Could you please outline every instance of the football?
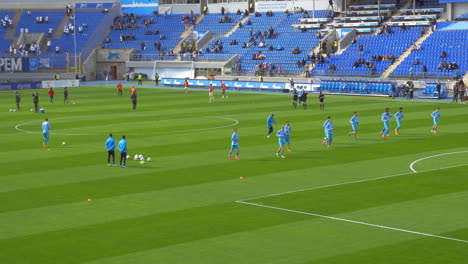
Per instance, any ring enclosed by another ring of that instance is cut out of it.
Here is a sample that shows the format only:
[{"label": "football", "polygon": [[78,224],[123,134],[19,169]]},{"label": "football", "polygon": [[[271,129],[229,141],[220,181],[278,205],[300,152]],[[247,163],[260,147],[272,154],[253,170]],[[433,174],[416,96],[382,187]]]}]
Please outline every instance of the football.
[{"label": "football", "polygon": [[126,159],[130,159],[131,158],[129,154],[128,156],[127,154]]},{"label": "football", "polygon": [[148,157],[147,160],[148,162],[152,161],[151,157]]},{"label": "football", "polygon": [[62,141],[62,146],[65,146],[66,144],[65,140],[63,143]]},{"label": "football", "polygon": [[139,159],[139,155],[137,153],[134,157],[134,159],[135,161]]}]

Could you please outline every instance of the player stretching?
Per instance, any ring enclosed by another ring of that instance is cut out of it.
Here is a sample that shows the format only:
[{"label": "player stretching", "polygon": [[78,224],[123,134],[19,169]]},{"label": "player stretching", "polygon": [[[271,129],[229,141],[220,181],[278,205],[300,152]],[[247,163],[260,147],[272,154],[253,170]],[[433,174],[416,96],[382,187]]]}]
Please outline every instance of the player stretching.
[{"label": "player stretching", "polygon": [[233,133],[231,137],[232,145],[231,143],[231,148],[229,153],[228,158],[230,161],[232,158],[232,153],[235,149],[236,151],[236,155],[235,160],[240,160],[239,155],[239,139],[238,132],[237,128],[235,128]]},{"label": "player stretching", "polygon": [[292,102],[294,108],[297,108],[298,94],[297,90],[294,88],[292,92],[293,97]]},{"label": "player stretching", "polygon": [[279,157],[281,153],[281,158],[285,158],[284,153],[284,148],[286,132],[285,131],[284,126],[282,126],[280,130],[277,131],[276,135],[278,138],[279,147],[276,153],[276,156]]},{"label": "player stretching", "polygon": [[324,100],[325,96],[321,90],[320,90],[318,98],[319,100],[320,110],[322,110],[323,112],[324,108]]},{"label": "player stretching", "polygon": [[432,115],[434,125],[433,126],[431,130],[432,135],[433,134],[437,134],[437,130],[439,125],[439,117],[441,116],[440,112],[440,108],[438,106],[434,112],[432,112],[431,117]]},{"label": "player stretching", "polygon": [[185,79],[184,84],[185,95],[186,94],[190,93],[189,92],[189,86],[188,79]]},{"label": "player stretching", "polygon": [[400,107],[398,112],[395,115],[396,120],[397,124],[397,126],[395,130],[395,135],[399,135],[399,130],[401,126],[402,117],[403,119],[404,117],[403,109],[404,108]]},{"label": "player stretching", "polygon": [[331,148],[332,148],[333,134],[333,130],[335,130],[334,126],[332,122],[332,119],[329,115],[326,121],[325,121],[323,126],[326,137],[325,136],[323,143],[322,141],[322,145],[329,145],[326,147]]},{"label": "player stretching", "polygon": [[289,121],[287,121],[284,127],[285,134],[284,138],[284,142],[288,144],[288,147],[287,152],[292,152],[291,147],[290,132],[291,130]]},{"label": "player stretching", "polygon": [[277,122],[275,121],[274,117],[274,114],[271,114],[267,119],[267,125],[268,129],[267,138],[269,138],[271,133],[273,132],[273,124]]},{"label": "player stretching", "polygon": [[390,109],[388,108],[386,108],[384,113],[382,114],[381,121],[383,121],[384,127],[381,131],[380,133],[383,139],[387,138],[385,137],[390,137],[389,133],[388,135],[389,129],[389,121],[390,119],[393,115],[389,113]]},{"label": "player stretching", "polygon": [[44,138],[43,145],[44,148],[47,148],[47,144],[49,140],[49,135],[50,125],[48,121],[48,118],[45,118],[45,121],[42,123],[43,137]]},{"label": "player stretching", "polygon": [[209,103],[215,102],[214,95],[214,87],[212,83],[213,82],[210,82],[209,91]]},{"label": "player stretching", "polygon": [[348,137],[349,136],[353,134],[354,134],[354,140],[357,140],[358,123],[358,122],[358,112],[354,112],[354,115],[351,117],[350,122],[352,126],[352,132],[348,133]]}]

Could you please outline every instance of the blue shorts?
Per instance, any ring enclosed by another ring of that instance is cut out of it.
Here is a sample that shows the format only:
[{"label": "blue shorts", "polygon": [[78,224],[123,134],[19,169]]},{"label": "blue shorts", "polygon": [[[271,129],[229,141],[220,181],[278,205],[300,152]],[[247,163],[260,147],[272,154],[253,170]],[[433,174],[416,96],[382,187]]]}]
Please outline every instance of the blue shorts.
[{"label": "blue shorts", "polygon": [[390,123],[386,122],[384,124],[385,129],[388,130],[389,130],[389,124]]},{"label": "blue shorts", "polygon": [[290,143],[291,142],[290,139],[290,135],[286,135],[288,136],[284,136],[284,143]]},{"label": "blue shorts", "polygon": [[326,135],[327,138],[329,139],[333,139],[333,133],[332,132],[328,132]]},{"label": "blue shorts", "polygon": [[283,147],[285,143],[286,142],[282,139],[278,139],[280,140],[278,142],[280,147]]},{"label": "blue shorts", "polygon": [[353,131],[357,131],[358,129],[358,124],[352,124],[352,129]]},{"label": "blue shorts", "polygon": [[44,132],[43,135],[44,138],[49,138],[49,133],[48,132]]},{"label": "blue shorts", "polygon": [[434,121],[433,119],[434,125],[439,125],[439,120],[438,119],[434,119]]},{"label": "blue shorts", "polygon": [[231,151],[235,150],[239,150],[239,145],[231,145],[231,150],[230,148]]}]

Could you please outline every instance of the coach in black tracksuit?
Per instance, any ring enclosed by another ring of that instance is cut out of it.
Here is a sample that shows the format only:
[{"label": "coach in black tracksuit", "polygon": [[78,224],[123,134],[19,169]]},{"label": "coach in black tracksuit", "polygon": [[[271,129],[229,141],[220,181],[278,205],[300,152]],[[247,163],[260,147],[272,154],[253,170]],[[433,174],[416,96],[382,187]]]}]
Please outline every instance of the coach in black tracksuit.
[{"label": "coach in black tracksuit", "polygon": [[132,94],[131,97],[133,108],[133,110],[136,110],[137,106],[137,97],[136,92]]}]

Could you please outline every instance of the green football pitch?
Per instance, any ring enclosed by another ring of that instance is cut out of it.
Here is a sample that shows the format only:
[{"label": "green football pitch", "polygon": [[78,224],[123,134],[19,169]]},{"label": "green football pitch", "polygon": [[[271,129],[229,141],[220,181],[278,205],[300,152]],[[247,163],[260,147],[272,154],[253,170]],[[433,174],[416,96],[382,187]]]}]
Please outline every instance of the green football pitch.
[{"label": "green football pitch", "polygon": [[[127,87],[119,98],[113,86],[70,88],[70,104],[63,105],[62,89],[56,89],[55,104],[50,103],[46,89],[40,91],[40,107],[45,108],[45,114],[33,114],[31,91],[22,91],[21,112],[9,112],[14,107],[14,91],[0,91],[2,146],[0,150],[0,263],[64,263],[109,264],[122,263],[282,263],[289,264],[322,263],[468,263],[468,111],[466,106],[437,101],[412,101],[370,97],[326,96],[325,111],[318,110],[317,95],[309,95],[309,109],[292,108],[290,95],[228,92],[229,98],[222,99],[219,91],[215,91],[216,103],[208,103],[208,91],[192,91],[186,96],[181,89],[138,88],[138,109],[133,112]],[[277,137],[267,138],[266,118],[272,113],[276,116],[275,132],[288,120],[291,124],[292,152],[285,152],[286,159],[276,158]],[[108,167],[105,141],[110,131],[117,140],[126,134],[129,154],[128,168]],[[405,116],[399,136],[394,135],[395,119],[391,120],[391,137],[384,140],[379,135],[382,125],[380,117],[385,107],[390,107],[393,114],[404,106]],[[322,125],[328,115],[332,116],[336,128],[333,149],[321,145],[324,136]],[[233,128],[238,128],[240,140],[240,160],[227,160]],[[41,122],[47,117],[51,125],[49,148],[42,148]],[[348,133],[352,130],[349,120],[355,110],[359,112],[360,124],[356,142]],[[430,114],[438,105],[441,109],[439,134],[431,134],[432,120]],[[132,159],[136,153],[153,160],[142,164]]]}]

